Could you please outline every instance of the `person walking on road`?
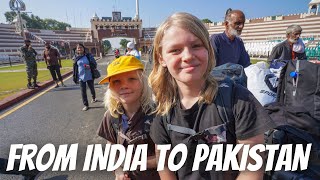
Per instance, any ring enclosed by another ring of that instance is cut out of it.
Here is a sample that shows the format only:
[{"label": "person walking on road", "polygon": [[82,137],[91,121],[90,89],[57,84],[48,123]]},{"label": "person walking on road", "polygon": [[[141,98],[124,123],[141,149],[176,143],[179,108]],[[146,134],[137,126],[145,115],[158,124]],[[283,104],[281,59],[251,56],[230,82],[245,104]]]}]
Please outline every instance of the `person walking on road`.
[{"label": "person walking on road", "polygon": [[[38,75],[36,58],[37,54],[37,52],[33,49],[31,45],[31,41],[27,39],[27,40],[24,41],[25,45],[20,48],[21,55],[26,65],[27,79],[28,81],[27,88],[32,89],[33,89],[40,86],[37,85],[37,75]],[[33,84],[31,84],[31,79],[33,79]]]},{"label": "person walking on road", "polygon": [[99,84],[110,83],[104,99],[105,107],[108,109],[104,117],[98,130],[98,135],[106,139],[111,144],[120,144],[127,148],[130,145],[148,144],[147,163],[147,171],[123,171],[122,166],[115,170],[116,179],[134,179],[145,180],[150,179],[155,180],[159,180],[160,178],[156,170],[157,164],[156,164],[154,144],[149,135],[150,125],[153,120],[153,115],[150,113],[153,111],[152,94],[144,72],[144,65],[136,58],[132,56],[121,56],[113,61],[107,68],[107,76],[99,82]]},{"label": "person walking on road", "polygon": [[53,79],[54,82],[55,80],[56,86],[54,87],[58,88],[59,86],[58,82],[60,81],[62,86],[65,87],[61,74],[60,69],[62,67],[61,63],[60,54],[57,49],[52,47],[50,44],[50,42],[46,42],[45,45],[45,49],[43,53],[43,57],[47,66],[47,70],[48,68],[50,72]]},{"label": "person walking on road", "polygon": [[128,42],[127,45],[127,49],[126,56],[134,56],[138,59],[140,60],[141,56],[138,50],[135,49],[135,46],[133,42]]},{"label": "person walking on road", "polygon": [[89,108],[88,98],[87,97],[86,86],[87,84],[89,88],[92,95],[92,101],[90,102],[94,103],[97,102],[96,98],[96,94],[94,86],[94,80],[92,70],[97,68],[97,64],[94,58],[91,54],[87,53],[84,45],[79,43],[76,47],[76,53],[74,58],[73,73],[73,80],[76,84],[80,83],[80,86],[82,98],[84,106],[82,110],[86,112]]}]

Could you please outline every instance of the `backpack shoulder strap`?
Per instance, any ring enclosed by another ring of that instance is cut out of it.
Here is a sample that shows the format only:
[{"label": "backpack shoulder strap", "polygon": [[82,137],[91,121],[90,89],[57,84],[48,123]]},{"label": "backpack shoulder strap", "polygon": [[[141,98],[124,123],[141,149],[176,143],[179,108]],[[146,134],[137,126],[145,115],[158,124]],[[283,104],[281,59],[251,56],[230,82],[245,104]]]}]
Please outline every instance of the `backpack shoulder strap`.
[{"label": "backpack shoulder strap", "polygon": [[[233,93],[234,83],[231,79],[226,79],[222,81],[219,81],[219,89],[217,95],[215,99],[215,103],[217,107],[219,115],[223,122],[227,124],[227,127],[230,127],[229,122],[231,122],[234,120],[233,109],[232,110],[233,104]],[[171,112],[170,112],[163,116],[164,120],[164,125],[169,136],[171,136],[171,131],[173,131],[185,134],[194,135],[198,133],[192,129],[180,126],[172,125],[170,116]]]},{"label": "backpack shoulder strap", "polygon": [[219,86],[217,96],[215,99],[215,104],[216,104],[219,115],[219,116],[223,122],[227,125],[227,129],[229,132],[233,137],[236,141],[236,136],[234,130],[234,124],[235,118],[233,112],[233,101],[235,84],[233,81],[227,78],[225,80],[221,81],[219,81]]},{"label": "backpack shoulder strap", "polygon": [[220,81],[219,84],[218,92],[215,101],[218,111],[220,117],[224,123],[229,123],[234,117],[232,107],[233,109],[233,92],[234,84],[231,80],[227,79],[226,80]]},{"label": "backpack shoulder strap", "polygon": [[119,137],[119,132],[121,132],[120,129],[120,125],[121,123],[119,118],[116,118],[110,115],[109,118],[109,119],[111,123],[110,123],[113,129],[114,129],[117,136],[117,144],[121,143],[120,142]]},{"label": "backpack shoulder strap", "polygon": [[[110,120],[111,124],[117,135],[117,143],[121,142],[120,141],[120,136],[123,139],[127,140],[128,144],[132,144],[136,142],[134,141],[146,139],[148,138],[146,134],[144,132],[144,134],[133,139],[131,139],[120,130],[121,123],[122,119],[121,117],[117,118],[110,116]],[[153,119],[153,115],[149,114],[151,115],[146,114],[143,119],[144,123],[144,131],[147,133],[149,133],[151,124],[151,122]]]}]

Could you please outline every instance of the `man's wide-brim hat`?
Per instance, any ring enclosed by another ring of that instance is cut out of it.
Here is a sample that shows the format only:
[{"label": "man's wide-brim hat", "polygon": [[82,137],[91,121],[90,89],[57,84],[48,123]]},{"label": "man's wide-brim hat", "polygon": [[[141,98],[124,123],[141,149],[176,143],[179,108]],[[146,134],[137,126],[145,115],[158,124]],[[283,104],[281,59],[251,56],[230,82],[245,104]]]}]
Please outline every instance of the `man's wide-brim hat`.
[{"label": "man's wide-brim hat", "polygon": [[107,69],[107,76],[100,81],[99,84],[102,84],[109,83],[110,77],[123,73],[141,69],[142,71],[144,68],[144,66],[140,60],[133,56],[122,56],[118,58],[113,60],[108,66]]}]

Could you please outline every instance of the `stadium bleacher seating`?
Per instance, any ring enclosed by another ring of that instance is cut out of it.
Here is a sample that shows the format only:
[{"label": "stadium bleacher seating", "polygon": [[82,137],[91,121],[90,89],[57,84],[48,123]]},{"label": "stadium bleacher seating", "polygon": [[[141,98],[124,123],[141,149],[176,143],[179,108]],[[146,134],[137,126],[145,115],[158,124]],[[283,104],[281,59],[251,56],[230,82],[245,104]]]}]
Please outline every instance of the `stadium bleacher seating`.
[{"label": "stadium bleacher seating", "polygon": [[[244,42],[246,49],[251,57],[267,57],[271,52],[273,47],[286,39],[285,35],[285,31],[288,26],[293,24],[297,24],[301,26],[303,30],[301,37],[306,46],[306,51],[308,58],[312,59],[316,58],[319,59],[320,51],[319,53],[320,31],[320,23],[316,23],[320,21],[320,16],[313,14],[301,13],[303,14],[295,14],[283,16],[272,16],[260,18],[251,19],[247,19],[241,37]],[[223,22],[215,22],[209,24],[208,30],[210,34],[222,33],[224,30]]]},{"label": "stadium bleacher seating", "polygon": [[[306,53],[309,59],[316,59],[320,60],[320,14],[310,11],[311,4],[309,3],[309,9],[308,13],[285,15],[270,16],[259,18],[247,19],[241,37],[244,42],[246,50],[251,57],[261,57],[265,58],[269,56],[274,46],[286,39],[285,34],[285,30],[289,25],[296,24],[300,25],[303,29],[301,37],[306,46]],[[50,30],[28,29],[26,32],[27,37],[32,40],[32,45],[36,50],[40,57],[44,47],[44,42],[48,41],[53,42],[55,46],[62,47],[74,45],[79,42],[83,43],[87,42],[91,43],[95,51],[98,40],[93,38],[92,32],[90,28],[68,28],[64,31],[60,30]],[[16,31],[14,25],[4,24],[0,24],[0,60],[9,57],[18,57],[19,53],[18,49],[23,45],[23,39]],[[156,31],[156,27],[152,28],[143,28],[139,42],[143,52],[147,52],[152,44]],[[205,23],[210,35],[223,32],[224,30],[223,22]],[[64,53],[69,54],[65,49]]]},{"label": "stadium bleacher seating", "polygon": [[[50,30],[28,29],[25,31],[26,37],[31,40],[33,48],[37,51],[38,55],[37,59],[42,59],[42,55],[44,47],[44,42],[49,41],[53,43],[55,47],[66,46],[70,43],[79,42],[92,42],[91,30],[88,28],[69,28],[65,31],[57,30]],[[24,45],[23,37],[18,33],[16,31],[16,26],[9,24],[0,24],[0,64],[11,62],[17,62],[22,61],[19,50],[22,45]],[[66,52],[59,52],[65,56]]]}]

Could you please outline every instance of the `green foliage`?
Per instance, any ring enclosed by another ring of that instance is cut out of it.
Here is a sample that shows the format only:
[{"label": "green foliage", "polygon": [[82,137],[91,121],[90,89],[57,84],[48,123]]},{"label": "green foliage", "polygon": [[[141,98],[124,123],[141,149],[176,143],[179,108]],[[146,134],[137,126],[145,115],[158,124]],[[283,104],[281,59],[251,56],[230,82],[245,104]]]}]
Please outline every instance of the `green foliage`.
[{"label": "green foliage", "polygon": [[[9,67],[11,66],[6,66],[0,67],[0,72],[3,71],[25,71],[25,64],[22,64],[13,66]],[[64,68],[68,68],[66,67],[70,68],[73,67],[73,60],[69,59],[63,59],[62,61],[61,59],[62,67]],[[37,63],[37,68],[40,69],[46,69],[46,65],[44,61],[42,61]]]},{"label": "green foliage", "polygon": [[202,19],[202,22],[205,23],[212,23],[212,21],[206,18],[207,19]]},{"label": "green foliage", "polygon": [[126,39],[121,39],[120,42],[121,47],[124,49],[126,49],[126,46],[128,42],[131,42]]},{"label": "green foliage", "polygon": [[12,11],[8,11],[10,12],[5,12],[4,14],[7,22],[11,23],[17,15],[16,12]]},{"label": "green foliage", "polygon": [[251,64],[256,64],[256,63],[261,61],[266,62],[267,62],[265,58],[265,60],[259,59],[252,59],[250,60]]},{"label": "green foliage", "polygon": [[[57,21],[58,20],[50,19],[42,19],[39,17],[32,14],[29,17],[29,15],[25,13],[21,13],[21,17],[26,21],[26,24],[27,28],[41,29],[56,30],[65,30],[67,26],[68,27],[71,27],[71,25],[66,23]],[[17,15],[17,13],[13,11],[8,12],[4,13],[7,22],[12,23],[15,18]]]},{"label": "green foliage", "polygon": [[67,26],[68,27],[72,27],[68,24],[63,22],[56,21],[58,20],[50,19],[44,19],[43,22],[45,27],[44,28],[44,29],[57,30],[65,30]]},{"label": "green foliage", "polygon": [[106,55],[111,48],[112,48],[111,44],[109,40],[104,40],[102,43],[104,52]]}]

